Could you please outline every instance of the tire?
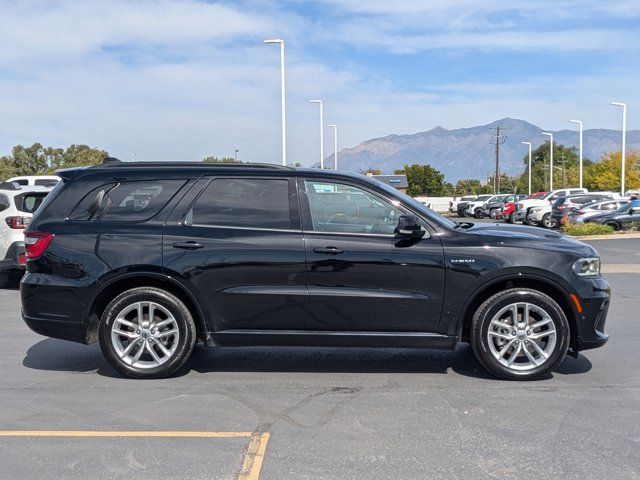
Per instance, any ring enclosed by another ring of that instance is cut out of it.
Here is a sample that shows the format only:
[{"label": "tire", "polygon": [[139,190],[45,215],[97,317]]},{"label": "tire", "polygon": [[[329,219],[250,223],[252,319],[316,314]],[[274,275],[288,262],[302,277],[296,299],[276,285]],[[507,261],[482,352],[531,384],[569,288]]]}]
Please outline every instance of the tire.
[{"label": "tire", "polygon": [[614,230],[615,231],[619,231],[622,229],[621,225],[617,222],[613,221],[607,221],[609,222],[605,222],[604,225],[611,226]]},{"label": "tire", "polygon": [[481,208],[476,208],[474,211],[473,215],[476,219],[480,219],[483,218],[483,214],[482,213]]},{"label": "tire", "polygon": [[511,213],[510,213],[507,220],[508,223],[512,224],[514,223],[513,216],[515,214]]},{"label": "tire", "polygon": [[0,272],[0,289],[2,289],[6,288],[9,283],[10,283],[11,277],[10,273],[8,272]]},{"label": "tire", "polygon": [[490,211],[490,215],[489,215],[492,220],[497,220],[498,218],[498,209],[491,209]]},{"label": "tire", "polygon": [[[161,378],[169,376],[182,367],[191,355],[196,341],[196,329],[191,313],[181,300],[167,291],[152,287],[139,287],[124,292],[111,301],[102,315],[99,330],[99,339],[102,352],[110,364],[118,371],[131,378]],[[153,307],[153,322],[147,325],[151,308]],[[139,321],[140,307],[142,311],[142,322]],[[121,336],[113,331],[124,332]]]},{"label": "tire", "polygon": [[[547,376],[566,357],[570,336],[569,324],[563,311],[553,299],[545,294],[536,290],[525,288],[513,288],[498,293],[489,298],[477,309],[472,320],[471,331],[471,343],[475,356],[486,369],[497,377],[510,380],[529,380]],[[513,308],[516,304],[518,321],[513,329]],[[526,304],[530,313],[528,322],[522,322]],[[520,323],[526,323],[534,329],[520,329]],[[543,321],[548,323],[536,326]]]},{"label": "tire", "polygon": [[554,224],[554,223],[551,219],[551,213],[546,213],[548,214],[544,214],[541,220],[541,224],[544,228],[551,229],[553,228]]}]

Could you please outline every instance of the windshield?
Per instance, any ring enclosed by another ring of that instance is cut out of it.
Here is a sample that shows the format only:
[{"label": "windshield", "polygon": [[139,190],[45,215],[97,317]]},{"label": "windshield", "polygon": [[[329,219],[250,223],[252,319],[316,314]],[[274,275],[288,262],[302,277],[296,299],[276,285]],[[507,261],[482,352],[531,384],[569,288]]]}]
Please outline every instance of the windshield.
[{"label": "windshield", "polygon": [[400,191],[376,179],[366,178],[375,182],[377,186],[391,195],[405,203],[436,223],[448,228],[455,228],[456,223],[440,215],[415,199]]},{"label": "windshield", "polygon": [[634,200],[618,209],[617,212],[622,213],[628,212],[631,208],[636,208],[640,207],[640,200]]}]

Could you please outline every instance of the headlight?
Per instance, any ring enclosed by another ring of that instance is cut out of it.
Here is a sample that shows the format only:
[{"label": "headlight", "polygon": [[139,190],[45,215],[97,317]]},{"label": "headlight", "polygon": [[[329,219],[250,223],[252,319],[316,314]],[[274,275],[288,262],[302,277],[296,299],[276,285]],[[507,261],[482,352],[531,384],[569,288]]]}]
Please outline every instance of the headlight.
[{"label": "headlight", "polygon": [[573,270],[578,276],[585,277],[592,277],[600,275],[600,258],[593,257],[591,258],[583,258],[578,260],[574,262],[573,266]]}]

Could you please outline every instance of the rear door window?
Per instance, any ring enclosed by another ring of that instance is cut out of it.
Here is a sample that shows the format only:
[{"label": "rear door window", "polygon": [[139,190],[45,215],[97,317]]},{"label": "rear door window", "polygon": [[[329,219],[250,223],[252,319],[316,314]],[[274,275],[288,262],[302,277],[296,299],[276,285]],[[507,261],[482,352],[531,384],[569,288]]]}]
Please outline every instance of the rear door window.
[{"label": "rear door window", "polygon": [[70,220],[103,221],[142,221],[147,220],[156,215],[169,201],[184,184],[186,180],[150,180],[146,181],[134,181],[106,184],[93,190],[78,204],[70,216]]},{"label": "rear door window", "polygon": [[208,185],[193,206],[187,217],[187,224],[203,226],[214,226],[271,229],[292,229],[292,219],[290,201],[290,192],[289,179],[241,178],[216,178]]}]

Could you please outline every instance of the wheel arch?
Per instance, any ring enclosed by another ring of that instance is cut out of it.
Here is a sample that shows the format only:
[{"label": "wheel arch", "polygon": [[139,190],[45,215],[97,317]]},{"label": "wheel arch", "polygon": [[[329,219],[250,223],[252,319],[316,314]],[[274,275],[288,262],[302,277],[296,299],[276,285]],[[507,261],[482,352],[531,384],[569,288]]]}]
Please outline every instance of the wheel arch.
[{"label": "wheel arch", "polygon": [[482,285],[469,297],[463,309],[458,328],[458,334],[461,341],[469,341],[471,323],[475,312],[484,301],[496,293],[511,288],[529,288],[540,291],[553,299],[560,307],[566,316],[570,329],[570,346],[574,347],[577,342],[577,317],[578,313],[570,297],[571,292],[559,283],[547,277],[533,274],[515,274],[496,278]]},{"label": "wheel arch", "polygon": [[197,334],[199,339],[206,341],[208,333],[208,329],[204,313],[199,303],[186,286],[174,278],[160,273],[148,272],[136,272],[118,275],[101,285],[90,300],[88,311],[86,316],[89,320],[87,343],[95,343],[98,339],[98,329],[101,316],[108,304],[119,294],[132,288],[146,286],[159,288],[167,291],[178,297],[185,305],[193,315]]}]

